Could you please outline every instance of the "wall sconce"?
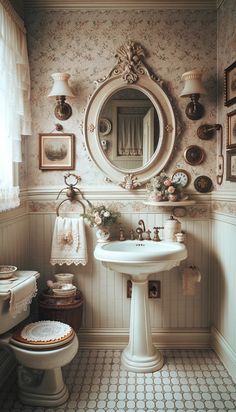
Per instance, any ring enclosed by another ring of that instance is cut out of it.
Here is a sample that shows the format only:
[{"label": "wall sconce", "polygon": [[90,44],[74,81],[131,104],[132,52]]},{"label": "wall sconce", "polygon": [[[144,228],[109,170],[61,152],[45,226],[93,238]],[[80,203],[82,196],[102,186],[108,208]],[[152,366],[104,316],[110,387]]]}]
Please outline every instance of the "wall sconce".
[{"label": "wall sconce", "polygon": [[53,78],[54,82],[51,92],[49,93],[48,97],[56,97],[56,99],[57,103],[55,108],[54,113],[57,119],[61,120],[65,120],[69,119],[72,114],[72,109],[70,105],[69,104],[65,102],[67,96],[68,97],[74,97],[74,95],[71,90],[68,84],[68,80],[71,76],[67,73],[55,73],[50,76]]},{"label": "wall sconce", "polygon": [[209,140],[215,137],[215,133],[218,131],[220,132],[217,136],[217,148],[218,152],[217,159],[217,174],[216,178],[218,186],[219,185],[221,185],[223,181],[224,167],[223,146],[223,132],[222,125],[220,124],[205,124],[201,126],[197,129],[197,133],[198,137],[202,140]]},{"label": "wall sconce", "polygon": [[187,106],[185,112],[187,117],[192,120],[197,120],[201,118],[204,114],[204,108],[198,101],[201,94],[207,94],[206,90],[202,83],[201,79],[202,75],[201,71],[196,69],[183,73],[182,78],[185,82],[184,88],[180,96],[183,97],[191,97],[191,102]]}]

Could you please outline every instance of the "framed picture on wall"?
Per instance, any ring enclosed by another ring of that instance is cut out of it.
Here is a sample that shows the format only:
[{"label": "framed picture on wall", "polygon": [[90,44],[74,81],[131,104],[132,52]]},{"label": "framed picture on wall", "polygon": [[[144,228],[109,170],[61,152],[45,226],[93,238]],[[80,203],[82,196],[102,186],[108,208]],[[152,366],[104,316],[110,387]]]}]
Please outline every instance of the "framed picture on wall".
[{"label": "framed picture on wall", "polygon": [[62,133],[55,134],[50,134],[39,134],[39,168],[43,170],[73,170],[75,166],[75,134],[60,134]]},{"label": "framed picture on wall", "polygon": [[236,110],[233,111],[227,114],[228,125],[227,132],[227,149],[235,148],[236,146]]},{"label": "framed picture on wall", "polygon": [[226,153],[227,168],[226,169],[227,174],[226,179],[230,181],[236,182],[236,147],[235,149],[229,150]]},{"label": "framed picture on wall", "polygon": [[229,106],[236,102],[236,61],[224,70],[224,77],[225,97],[225,105],[228,106]]}]

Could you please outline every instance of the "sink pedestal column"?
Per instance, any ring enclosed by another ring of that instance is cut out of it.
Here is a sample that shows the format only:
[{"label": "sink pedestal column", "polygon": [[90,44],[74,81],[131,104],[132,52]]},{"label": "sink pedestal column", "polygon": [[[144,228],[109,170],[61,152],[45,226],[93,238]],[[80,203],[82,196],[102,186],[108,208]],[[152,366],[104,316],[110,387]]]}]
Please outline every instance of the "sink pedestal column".
[{"label": "sink pedestal column", "polygon": [[140,275],[139,279],[132,279],[132,294],[131,303],[130,326],[129,344],[124,350],[122,354],[122,363],[125,368],[131,371],[138,372],[153,372],[162,368],[164,362],[162,354],[153,346],[152,341],[148,300],[148,281],[146,275],[143,280]]}]

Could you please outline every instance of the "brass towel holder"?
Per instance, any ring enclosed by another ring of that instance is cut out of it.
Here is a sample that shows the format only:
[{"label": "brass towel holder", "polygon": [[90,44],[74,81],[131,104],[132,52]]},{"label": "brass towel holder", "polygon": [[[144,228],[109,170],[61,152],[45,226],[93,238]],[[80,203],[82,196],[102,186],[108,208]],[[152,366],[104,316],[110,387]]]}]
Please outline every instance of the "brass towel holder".
[{"label": "brass towel holder", "polygon": [[[57,216],[59,216],[59,212],[60,206],[64,203],[68,201],[72,202],[76,202],[80,204],[82,207],[84,215],[85,213],[85,206],[83,202],[84,201],[86,201],[90,208],[92,205],[90,201],[86,199],[82,192],[81,191],[77,186],[79,182],[80,180],[81,182],[81,177],[75,174],[71,173],[66,173],[68,174],[64,175],[64,180],[66,187],[62,188],[58,194],[57,199],[58,199],[61,194],[65,191],[67,198],[61,201],[59,205],[57,206],[56,211]],[[70,177],[74,178],[74,181],[70,182],[69,183],[69,178],[72,178]],[[79,194],[82,199],[83,200],[77,199]]]}]

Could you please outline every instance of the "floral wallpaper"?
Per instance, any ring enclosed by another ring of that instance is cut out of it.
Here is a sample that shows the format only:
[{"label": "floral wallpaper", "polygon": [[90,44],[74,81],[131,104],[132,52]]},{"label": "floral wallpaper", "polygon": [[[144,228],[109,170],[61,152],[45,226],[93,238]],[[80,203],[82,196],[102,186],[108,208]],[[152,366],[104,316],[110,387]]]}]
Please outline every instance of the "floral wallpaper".
[{"label": "floral wallpaper", "polygon": [[[41,171],[38,166],[39,144],[38,133],[52,133],[58,120],[54,116],[55,100],[50,100],[47,96],[52,86],[51,74],[60,71],[65,71],[71,74],[71,85],[76,96],[71,102],[73,114],[69,120],[62,122],[65,133],[76,133],[76,171],[81,176],[83,185],[93,186],[104,184],[104,175],[89,159],[84,146],[84,137],[80,126],[83,121],[84,113],[89,97],[95,89],[94,81],[107,75],[116,62],[115,55],[117,48],[129,39],[140,43],[147,52],[146,62],[154,73],[162,78],[166,85],[182,127],[182,132],[176,141],[174,152],[166,172],[170,174],[177,168],[185,168],[192,175],[190,190],[196,177],[202,174],[210,176],[215,184],[216,156],[216,140],[206,141],[199,140],[196,132],[201,123],[216,123],[216,12],[208,10],[186,10],[110,11],[87,11],[46,11],[28,12],[26,22],[31,73],[32,93],[33,136],[28,139],[28,186],[61,186],[63,171]],[[205,107],[205,115],[200,121],[192,121],[187,119],[184,112],[188,99],[179,98],[183,85],[181,77],[184,72],[194,68],[203,69],[203,80],[208,92],[208,96],[202,96],[201,101]],[[200,165],[192,167],[184,162],[183,154],[186,147],[195,143],[203,148],[206,154],[206,160]]]},{"label": "floral wallpaper", "polygon": [[[232,105],[228,107],[224,106],[224,69],[226,68],[236,61],[236,4],[235,0],[225,0],[222,4],[218,11],[218,48],[217,52],[218,58],[218,89],[217,118],[218,118],[217,122],[223,125],[224,137],[224,143],[223,147],[225,156],[226,151],[227,131],[227,113],[229,113],[236,109],[236,104]],[[235,189],[236,183],[234,182],[226,182],[224,178],[224,183],[222,187],[229,189]],[[226,160],[225,162],[225,168],[226,166]]]}]

